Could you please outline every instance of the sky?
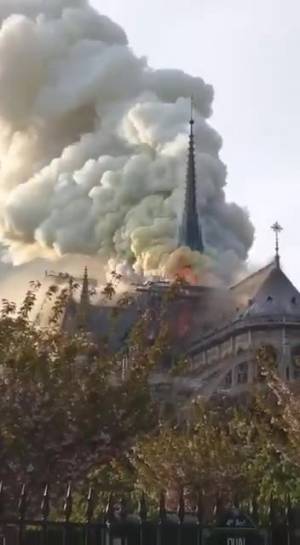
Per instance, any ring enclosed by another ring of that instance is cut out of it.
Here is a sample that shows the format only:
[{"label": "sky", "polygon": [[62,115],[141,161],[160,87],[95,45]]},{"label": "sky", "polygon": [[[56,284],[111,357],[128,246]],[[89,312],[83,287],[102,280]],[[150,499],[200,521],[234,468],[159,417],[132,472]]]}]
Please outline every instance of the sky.
[{"label": "sky", "polygon": [[281,236],[280,249],[284,269],[300,289],[300,258],[298,260],[300,223],[300,7],[299,0],[177,0],[91,0],[92,5],[122,25],[127,33],[131,46],[137,54],[148,58],[149,64],[155,68],[179,68],[196,76],[200,76],[215,89],[214,111],[210,122],[223,138],[222,158],[228,169],[228,175],[226,192],[228,200],[233,200],[247,209],[256,228],[256,238],[250,256],[250,268],[264,265],[274,254],[274,235],[269,227],[277,220],[284,229]]}]

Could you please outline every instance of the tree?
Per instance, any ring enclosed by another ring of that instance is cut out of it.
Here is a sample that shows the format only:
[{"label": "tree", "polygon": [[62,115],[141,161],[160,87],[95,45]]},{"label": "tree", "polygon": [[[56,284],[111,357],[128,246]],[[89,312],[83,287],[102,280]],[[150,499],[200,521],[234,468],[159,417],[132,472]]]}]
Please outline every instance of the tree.
[{"label": "tree", "polygon": [[194,404],[194,415],[189,427],[163,425],[157,433],[139,441],[131,453],[130,461],[136,473],[136,486],[157,497],[158,491],[162,488],[171,493],[170,498],[177,496],[182,487],[193,502],[201,491],[208,499],[219,494],[226,498],[237,495],[242,499],[250,501],[255,496],[267,505],[271,498],[283,501],[289,495],[292,500],[300,501],[300,400],[278,376],[276,372],[276,357],[272,347],[263,347],[258,351],[257,358],[260,370],[260,381],[242,404],[226,398],[218,401]]},{"label": "tree", "polygon": [[[69,479],[79,486],[89,480],[107,496],[110,491],[131,493],[145,491],[149,496],[157,498],[162,488],[168,491],[170,502],[183,487],[192,504],[201,490],[212,501],[218,493],[228,497],[238,494],[248,500],[256,496],[268,501],[271,497],[281,499],[288,494],[295,501],[300,499],[300,400],[276,374],[276,353],[269,347],[263,347],[257,355],[261,379],[243,404],[226,399],[193,403],[193,416],[188,425],[177,425],[174,413],[162,420],[150,394],[149,375],[169,352],[170,337],[165,317],[166,312],[162,304],[162,319],[157,321],[156,336],[148,339],[153,320],[151,313],[147,310],[141,314],[127,341],[128,373],[121,375],[122,353],[111,354],[105,344],[96,345],[87,333],[80,331],[71,336],[64,333],[60,327],[62,314],[68,301],[69,291],[50,287],[47,297],[54,302],[49,328],[42,328],[31,319],[39,286],[33,283],[20,308],[4,299],[0,315],[0,412],[1,416],[0,439],[0,474],[15,497],[21,482],[27,481],[39,491],[43,482],[59,483],[64,486]],[[123,305],[128,304],[129,297],[122,297]],[[111,298],[111,285],[106,295]],[[52,494],[61,493],[59,486]],[[172,290],[166,297],[172,300]]]},{"label": "tree", "polygon": [[3,301],[0,317],[0,407],[1,420],[0,437],[0,478],[4,479],[14,493],[22,481],[29,481],[32,486],[40,487],[46,481],[65,483],[70,480],[78,485],[87,479],[92,470],[100,469],[111,461],[120,459],[135,443],[139,434],[156,430],[158,423],[157,408],[151,399],[148,387],[148,374],[163,351],[163,336],[159,336],[150,346],[147,340],[147,315],[144,315],[133,330],[129,340],[130,348],[128,353],[129,363],[127,375],[121,378],[122,354],[109,354],[106,346],[95,345],[89,335],[82,331],[70,336],[64,333],[60,327],[61,317],[69,296],[67,289],[59,293],[54,286],[49,289],[47,297],[53,300],[51,323],[48,328],[40,328],[31,318],[39,286],[35,283],[28,292],[20,308],[7,301]]}]

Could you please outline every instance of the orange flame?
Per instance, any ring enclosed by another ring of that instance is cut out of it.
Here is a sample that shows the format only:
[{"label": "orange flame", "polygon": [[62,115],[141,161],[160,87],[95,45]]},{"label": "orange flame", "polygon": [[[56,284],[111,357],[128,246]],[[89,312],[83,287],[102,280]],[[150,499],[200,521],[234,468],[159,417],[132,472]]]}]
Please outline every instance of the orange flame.
[{"label": "orange flame", "polygon": [[188,284],[193,285],[199,285],[200,281],[198,275],[194,272],[190,266],[185,266],[178,271],[176,275],[176,280],[183,281]]}]

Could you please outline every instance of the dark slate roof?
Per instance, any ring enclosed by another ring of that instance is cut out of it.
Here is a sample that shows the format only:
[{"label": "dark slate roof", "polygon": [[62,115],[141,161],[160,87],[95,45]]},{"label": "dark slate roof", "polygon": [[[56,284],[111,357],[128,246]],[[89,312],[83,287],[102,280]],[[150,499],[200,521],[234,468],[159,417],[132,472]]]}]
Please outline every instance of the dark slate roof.
[{"label": "dark slate roof", "polygon": [[132,305],[127,308],[118,309],[114,307],[109,307],[105,306],[99,307],[90,305],[87,322],[87,330],[92,333],[95,339],[102,340],[106,339],[109,345],[112,350],[119,350],[125,346],[126,339],[133,326],[137,319],[137,308]]},{"label": "dark slate roof", "polygon": [[230,291],[236,296],[244,295],[247,294],[248,296],[253,298],[256,293],[257,293],[258,289],[263,283],[275,266],[274,259],[268,265],[251,274],[244,278],[236,284],[230,287]]},{"label": "dark slate roof", "polygon": [[280,268],[273,268],[269,273],[257,292],[253,299],[249,301],[248,309],[243,314],[244,317],[283,316],[290,316],[300,318],[300,294],[295,287]]}]

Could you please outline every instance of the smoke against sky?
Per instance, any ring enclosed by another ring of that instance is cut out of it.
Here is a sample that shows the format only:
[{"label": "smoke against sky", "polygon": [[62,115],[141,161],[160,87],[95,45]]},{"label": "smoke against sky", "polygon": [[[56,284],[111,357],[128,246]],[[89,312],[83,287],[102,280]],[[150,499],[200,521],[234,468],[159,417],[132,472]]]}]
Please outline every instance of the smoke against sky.
[{"label": "smoke against sky", "polygon": [[[227,198],[235,200],[248,208],[256,231],[255,243],[250,253],[250,263],[254,268],[265,265],[274,255],[274,238],[270,227],[277,219],[284,228],[281,238],[281,253],[283,266],[296,285],[300,286],[300,266],[298,255],[300,220],[298,203],[300,171],[300,108],[299,104],[300,78],[298,69],[300,44],[300,4],[298,0],[200,0],[170,0],[143,2],[136,0],[92,0],[93,5],[118,21],[127,31],[134,49],[140,55],[146,54],[153,67],[174,66],[195,75],[200,74],[205,80],[213,83],[215,94],[211,122],[225,140],[220,155],[228,166],[228,185],[226,189]],[[155,40],[152,29],[155,24]]]},{"label": "smoke against sky", "polygon": [[199,77],[193,77],[179,70],[166,69],[152,70],[145,58],[136,56],[129,46],[124,30],[105,16],[99,14],[83,0],[6,0],[0,4],[1,31],[0,36],[0,144],[1,161],[0,182],[1,199],[0,218],[0,236],[14,265],[38,258],[51,258],[68,254],[98,255],[100,259],[113,259],[120,265],[126,263],[147,274],[162,272],[176,246],[178,225],[182,209],[186,162],[189,97],[194,96],[196,123],[195,136],[198,185],[198,203],[208,252],[227,273],[245,260],[253,239],[253,228],[246,213],[235,204],[227,203],[225,197],[226,168],[220,159],[221,138],[207,121],[212,111],[213,88]]}]

